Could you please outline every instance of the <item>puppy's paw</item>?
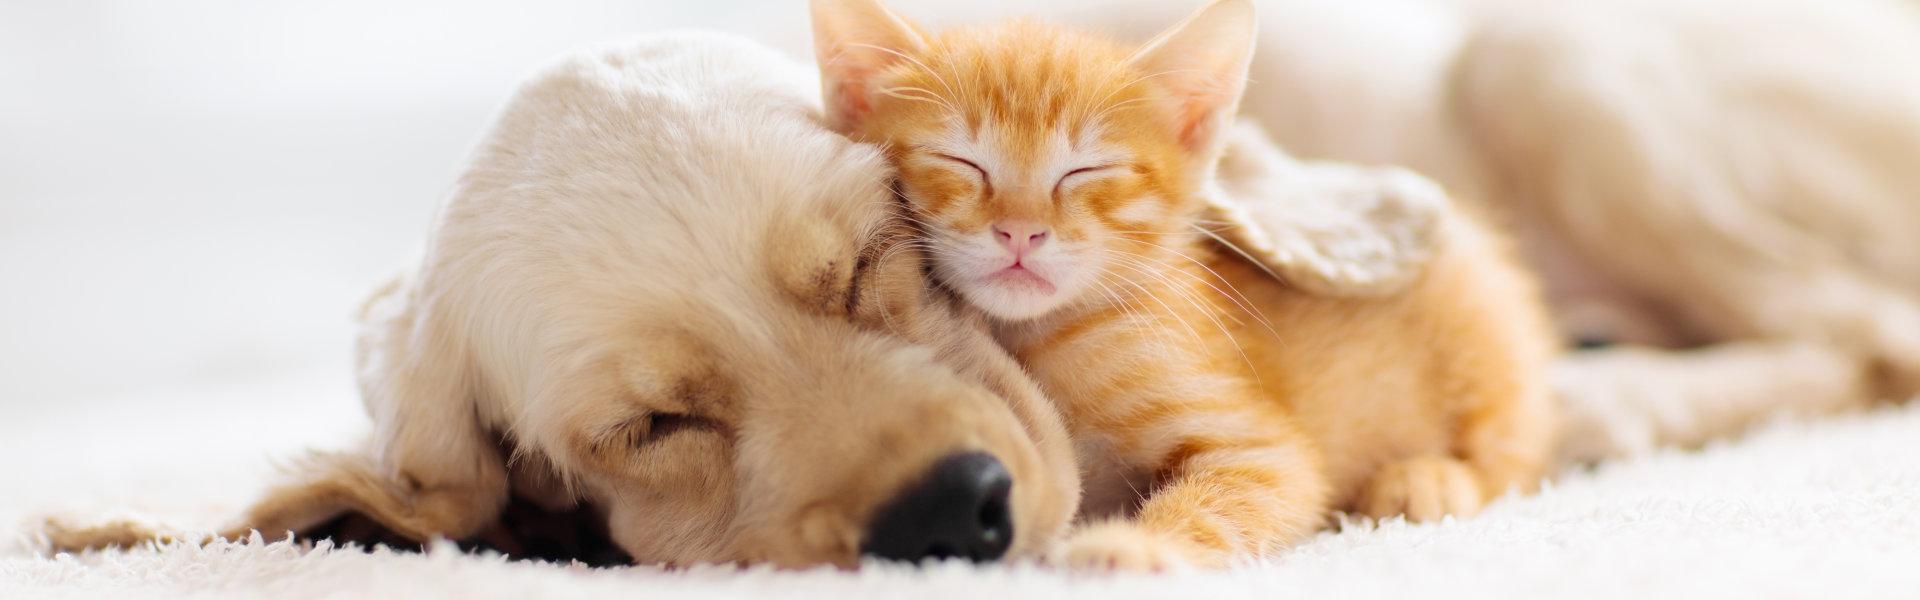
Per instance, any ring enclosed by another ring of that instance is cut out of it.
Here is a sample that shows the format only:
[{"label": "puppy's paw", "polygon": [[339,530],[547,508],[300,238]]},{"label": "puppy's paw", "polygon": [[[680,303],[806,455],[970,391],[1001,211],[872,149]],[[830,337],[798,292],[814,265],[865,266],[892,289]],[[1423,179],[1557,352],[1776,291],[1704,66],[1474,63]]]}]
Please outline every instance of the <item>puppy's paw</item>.
[{"label": "puppy's paw", "polygon": [[1462,517],[1475,515],[1485,502],[1472,468],[1459,460],[1441,457],[1418,457],[1381,468],[1357,504],[1360,513],[1378,520],[1400,514],[1415,522],[1436,521],[1447,514]]},{"label": "puppy's paw", "polygon": [[1190,545],[1124,522],[1108,522],[1083,528],[1071,535],[1057,552],[1055,562],[1073,570],[1095,572],[1117,572],[1160,573],[1184,570],[1192,566]]},{"label": "puppy's paw", "polygon": [[47,548],[54,552],[76,552],[114,548],[127,549],[151,542],[164,544],[172,542],[176,536],[166,532],[163,527],[150,521],[135,517],[122,517],[96,522],[86,522],[60,517],[49,517],[42,522],[39,533]]}]

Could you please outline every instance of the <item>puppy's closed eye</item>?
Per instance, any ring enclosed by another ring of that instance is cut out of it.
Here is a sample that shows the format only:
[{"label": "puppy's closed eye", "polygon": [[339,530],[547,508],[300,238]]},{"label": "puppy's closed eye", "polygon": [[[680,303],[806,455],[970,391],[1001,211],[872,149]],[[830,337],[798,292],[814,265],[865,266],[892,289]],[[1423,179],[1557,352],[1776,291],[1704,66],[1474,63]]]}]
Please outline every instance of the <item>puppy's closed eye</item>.
[{"label": "puppy's closed eye", "polygon": [[640,430],[635,438],[629,440],[633,447],[638,448],[645,445],[657,443],[678,434],[693,432],[716,432],[720,430],[719,422],[713,419],[688,414],[658,412],[647,415],[634,429]]},{"label": "puppy's closed eye", "polygon": [[680,435],[694,433],[717,433],[725,431],[721,422],[714,418],[679,412],[649,411],[644,414],[601,429],[588,440],[588,447],[593,453],[611,456],[631,451],[648,449]]},{"label": "puppy's closed eye", "polygon": [[649,448],[680,434],[722,431],[719,422],[713,419],[684,413],[652,412],[641,417],[633,419],[604,432],[593,445],[595,452],[619,452]]}]

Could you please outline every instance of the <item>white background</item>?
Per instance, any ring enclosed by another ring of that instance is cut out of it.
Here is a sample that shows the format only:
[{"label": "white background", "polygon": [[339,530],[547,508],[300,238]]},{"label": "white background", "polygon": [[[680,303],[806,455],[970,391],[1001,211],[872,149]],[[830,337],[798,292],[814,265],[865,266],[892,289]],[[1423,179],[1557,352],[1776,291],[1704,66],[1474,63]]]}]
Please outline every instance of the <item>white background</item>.
[{"label": "white background", "polygon": [[806,48],[805,2],[797,0],[500,2],[463,0],[313,2],[86,0],[0,3],[0,420],[44,419],[51,428],[70,428],[77,408],[89,419],[122,422],[164,412],[149,395],[158,390],[236,388],[255,382],[305,377],[316,389],[300,398],[230,399],[246,403],[325,402],[350,418],[358,408],[350,386],[351,311],[362,294],[393,269],[422,238],[435,205],[492,112],[526,74],[571,46],[666,28],[701,27],[754,31],[786,48]]}]

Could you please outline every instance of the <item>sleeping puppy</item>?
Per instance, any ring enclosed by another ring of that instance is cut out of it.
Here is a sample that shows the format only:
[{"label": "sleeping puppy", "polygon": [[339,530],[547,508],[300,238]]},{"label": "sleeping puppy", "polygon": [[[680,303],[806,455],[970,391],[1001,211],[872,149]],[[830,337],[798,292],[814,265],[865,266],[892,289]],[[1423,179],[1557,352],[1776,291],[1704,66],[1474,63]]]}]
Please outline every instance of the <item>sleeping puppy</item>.
[{"label": "sleeping puppy", "polygon": [[[676,34],[593,48],[547,67],[519,90],[479,145],[442,209],[418,267],[377,291],[364,307],[358,354],[360,387],[376,431],[358,451],[314,455],[220,536],[312,530],[352,511],[405,539],[469,538],[498,521],[511,496],[554,512],[584,506],[625,554],[640,563],[767,562],[784,566],[855,565],[863,553],[894,558],[1036,556],[1057,536],[1077,508],[1079,479],[1060,419],[1010,359],[943,295],[927,287],[917,254],[893,213],[886,168],[878,152],[830,133],[820,123],[811,79],[803,68],[749,41],[714,35]],[[53,523],[46,533],[55,548],[100,547],[168,536],[131,522],[79,528]]]}]

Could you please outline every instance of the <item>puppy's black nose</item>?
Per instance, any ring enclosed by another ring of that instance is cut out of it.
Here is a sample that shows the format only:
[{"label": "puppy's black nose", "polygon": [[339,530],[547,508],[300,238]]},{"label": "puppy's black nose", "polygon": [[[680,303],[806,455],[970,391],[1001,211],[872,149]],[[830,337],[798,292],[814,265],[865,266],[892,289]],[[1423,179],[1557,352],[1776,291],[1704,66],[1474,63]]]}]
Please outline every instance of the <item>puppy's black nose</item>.
[{"label": "puppy's black nose", "polygon": [[963,557],[978,562],[994,560],[1005,554],[1014,534],[1009,497],[1012,479],[1002,463],[990,455],[978,451],[948,456],[935,463],[922,480],[908,488],[882,507],[870,523],[862,553],[892,560],[919,561],[925,559]]}]

